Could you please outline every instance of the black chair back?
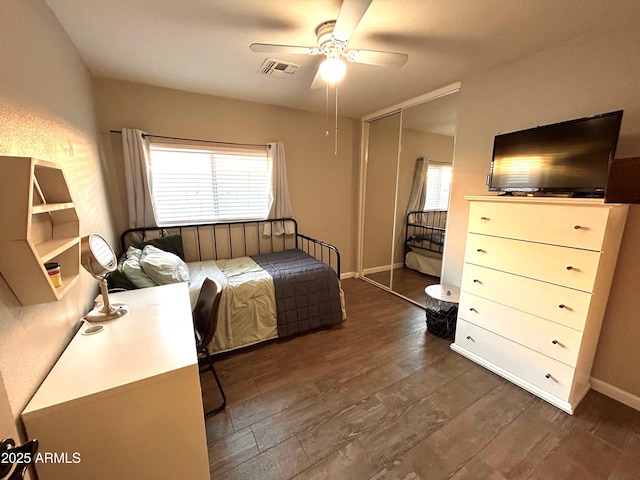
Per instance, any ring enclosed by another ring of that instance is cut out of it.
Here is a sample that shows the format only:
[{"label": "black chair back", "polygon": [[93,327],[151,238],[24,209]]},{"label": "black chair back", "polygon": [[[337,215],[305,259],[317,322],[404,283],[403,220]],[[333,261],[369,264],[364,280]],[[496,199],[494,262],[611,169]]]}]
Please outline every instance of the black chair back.
[{"label": "black chair back", "polygon": [[[197,345],[197,349],[201,356],[201,360],[206,360],[206,367],[212,371],[216,382],[222,396],[222,403],[218,407],[204,412],[205,417],[219,412],[225,409],[226,405],[226,396],[214,366],[208,347],[216,332],[218,317],[218,313],[222,292],[222,287],[220,283],[210,278],[206,278],[201,288],[193,313],[193,321]],[[200,373],[204,373],[201,368]]]},{"label": "black chair back", "polygon": [[210,278],[206,278],[203,284],[199,294],[193,314],[193,321],[198,341],[198,348],[209,345],[215,334],[217,326],[217,320],[218,312],[222,290],[220,283]]}]

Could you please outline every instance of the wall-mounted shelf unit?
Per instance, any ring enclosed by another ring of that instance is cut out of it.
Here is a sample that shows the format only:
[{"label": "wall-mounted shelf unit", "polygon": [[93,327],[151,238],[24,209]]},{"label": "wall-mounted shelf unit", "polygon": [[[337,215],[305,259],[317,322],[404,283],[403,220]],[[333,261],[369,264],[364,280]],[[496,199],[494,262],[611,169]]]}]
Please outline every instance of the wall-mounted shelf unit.
[{"label": "wall-mounted shelf unit", "polygon": [[[0,201],[2,206],[0,210],[0,272],[21,304],[26,305],[56,301],[62,297],[79,277],[80,257],[79,220],[62,171],[54,163],[27,157],[16,157],[0,156],[0,177],[4,184],[0,191]],[[62,286],[55,287],[45,268],[46,262],[59,262],[62,273]]]}]

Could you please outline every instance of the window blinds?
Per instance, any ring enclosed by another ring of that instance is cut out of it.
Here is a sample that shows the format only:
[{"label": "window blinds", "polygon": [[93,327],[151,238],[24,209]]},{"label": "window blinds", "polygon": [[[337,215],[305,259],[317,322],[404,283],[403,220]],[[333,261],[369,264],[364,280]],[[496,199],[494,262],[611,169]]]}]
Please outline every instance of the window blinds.
[{"label": "window blinds", "polygon": [[160,143],[152,143],[150,147],[152,187],[155,211],[160,226],[221,221],[265,219],[268,214],[271,191],[271,166],[268,161],[265,148],[221,147],[204,148],[200,145],[191,145]]},{"label": "window blinds", "polygon": [[452,167],[446,164],[432,164],[430,163],[427,168],[427,184],[425,205],[424,210],[448,210]]}]

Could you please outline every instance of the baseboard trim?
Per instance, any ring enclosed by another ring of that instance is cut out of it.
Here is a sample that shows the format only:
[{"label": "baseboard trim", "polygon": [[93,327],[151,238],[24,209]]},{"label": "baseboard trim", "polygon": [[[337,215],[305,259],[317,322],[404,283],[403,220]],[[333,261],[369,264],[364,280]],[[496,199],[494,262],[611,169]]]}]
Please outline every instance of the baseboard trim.
[{"label": "baseboard trim", "polygon": [[356,272],[347,272],[345,273],[341,273],[340,277],[341,281],[342,279],[353,278],[357,278],[357,276]]},{"label": "baseboard trim", "polygon": [[636,410],[640,411],[640,396],[637,396],[608,383],[593,377],[590,378],[591,385],[594,390]]},{"label": "baseboard trim", "polygon": [[363,275],[364,275],[383,272],[388,271],[391,269],[391,265],[382,265],[384,266],[373,267],[365,269],[363,269]]},{"label": "baseboard trim", "polygon": [[389,271],[392,269],[398,269],[404,267],[403,263],[395,263],[392,265],[385,265],[363,269],[363,275],[371,274]]}]

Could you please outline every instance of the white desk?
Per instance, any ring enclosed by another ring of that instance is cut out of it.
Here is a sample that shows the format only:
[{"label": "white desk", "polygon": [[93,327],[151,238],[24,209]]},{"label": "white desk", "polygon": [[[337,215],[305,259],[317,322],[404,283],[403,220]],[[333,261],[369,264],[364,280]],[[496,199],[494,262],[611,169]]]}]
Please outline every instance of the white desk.
[{"label": "white desk", "polygon": [[22,413],[28,437],[40,440],[39,452],[67,453],[69,463],[36,463],[36,469],[41,480],[105,479],[136,480],[145,478],[166,479],[187,478],[197,480],[210,478],[206,439],[196,352],[187,284],[181,283],[114,294],[110,296],[111,303],[125,303],[130,307],[127,315],[105,323],[104,331],[88,336],[81,335],[84,326],[80,329]]}]

